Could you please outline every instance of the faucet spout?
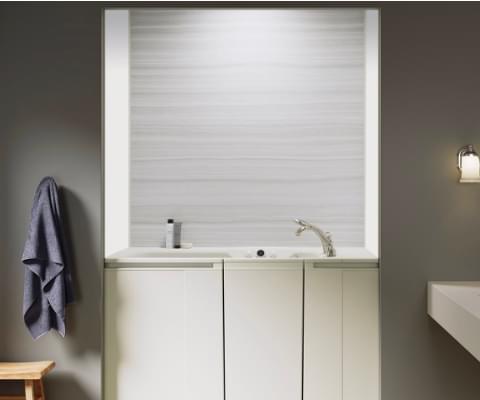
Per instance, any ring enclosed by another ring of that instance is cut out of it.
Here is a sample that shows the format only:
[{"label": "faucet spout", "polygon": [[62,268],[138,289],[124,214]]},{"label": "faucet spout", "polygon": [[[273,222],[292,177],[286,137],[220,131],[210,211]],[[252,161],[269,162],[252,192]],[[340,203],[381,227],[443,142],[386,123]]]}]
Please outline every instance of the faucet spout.
[{"label": "faucet spout", "polygon": [[325,232],[316,226],[311,224],[304,220],[300,219],[294,219],[294,222],[301,226],[296,230],[296,236],[300,236],[304,231],[309,230],[313,231],[320,239],[324,254],[328,257],[333,257],[336,255],[336,251],[334,247],[332,238],[330,232]]},{"label": "faucet spout", "polygon": [[307,228],[304,226],[300,226],[297,230],[295,234],[297,235],[295,236],[300,236]]}]

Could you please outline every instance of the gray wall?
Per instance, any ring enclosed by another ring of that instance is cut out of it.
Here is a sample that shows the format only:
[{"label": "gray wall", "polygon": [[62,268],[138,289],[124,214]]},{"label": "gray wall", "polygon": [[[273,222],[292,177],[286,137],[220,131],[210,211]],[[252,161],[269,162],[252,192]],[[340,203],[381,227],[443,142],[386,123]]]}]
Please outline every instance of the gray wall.
[{"label": "gray wall", "polygon": [[[92,400],[100,397],[100,350],[101,248],[101,15],[99,7],[0,7],[0,48],[1,60],[0,101],[2,112],[0,131],[2,153],[1,210],[1,225],[6,234],[3,243],[6,251],[0,259],[0,281],[2,285],[0,332],[0,360],[23,360],[54,359],[58,366],[45,383],[48,399]],[[24,326],[22,316],[23,267],[20,261],[33,194],[40,179],[46,175],[53,175],[61,187],[70,234],[74,245],[74,276],[77,284],[78,300],[68,311],[67,336],[64,340],[52,332],[34,343]]]},{"label": "gray wall", "polygon": [[[6,340],[2,340],[4,329],[2,327],[5,320],[4,316],[6,309],[5,305],[6,297],[6,281],[5,277],[2,273],[5,267],[2,261],[6,256],[6,224],[4,223],[7,214],[6,207],[6,200],[3,195],[4,191],[0,189],[0,275],[0,356],[1,360],[6,348]],[[3,124],[0,122],[0,184],[2,187],[6,177],[6,165],[5,158],[6,152],[3,143],[3,139],[5,135]],[[2,22],[3,21],[1,8],[0,10],[0,49],[4,49],[6,42],[6,37]],[[6,120],[6,108],[1,106],[3,98],[0,90],[0,121]],[[0,61],[0,77],[3,77],[6,71],[6,63]],[[0,78],[0,82],[4,82]]]},{"label": "gray wall", "polygon": [[331,231],[338,246],[364,246],[365,82],[365,11],[358,9],[339,10],[325,9],[274,9],[248,10],[167,8],[162,10],[134,10],[130,11],[131,168],[130,243],[134,246],[157,246],[164,242],[165,220],[172,217],[183,222],[183,240],[198,246],[315,246],[319,240],[310,233],[296,238],[291,218],[300,217]]},{"label": "gray wall", "polygon": [[[98,399],[100,338],[99,315],[100,287],[100,8],[53,6],[41,9],[26,7],[0,8],[1,97],[0,148],[8,154],[1,159],[0,228],[8,240],[0,245],[8,251],[0,259],[0,290],[7,292],[0,299],[0,359],[55,358],[60,364],[47,382],[50,399]],[[461,145],[472,142],[480,148],[480,51],[480,7],[475,4],[430,4],[426,5],[408,4],[386,4],[382,12],[382,218],[381,226],[382,276],[382,384],[383,400],[477,400],[480,392],[480,365],[447,334],[426,316],[426,281],[430,279],[480,279],[480,185],[458,185],[455,167],[455,152]],[[50,334],[34,344],[23,327],[21,316],[21,289],[23,273],[19,260],[25,235],[31,199],[36,182],[45,174],[53,174],[68,191],[66,197],[70,226],[76,246],[76,269],[82,297],[70,315],[70,336],[64,341]]]},{"label": "gray wall", "polygon": [[480,8],[478,4],[444,5],[386,5],[382,12],[382,70],[381,197],[382,353],[382,391],[384,400],[472,400],[480,398],[480,364],[426,315],[426,281],[431,280],[480,280],[480,185],[459,184],[454,162],[457,148],[467,143],[475,143],[480,150]]}]

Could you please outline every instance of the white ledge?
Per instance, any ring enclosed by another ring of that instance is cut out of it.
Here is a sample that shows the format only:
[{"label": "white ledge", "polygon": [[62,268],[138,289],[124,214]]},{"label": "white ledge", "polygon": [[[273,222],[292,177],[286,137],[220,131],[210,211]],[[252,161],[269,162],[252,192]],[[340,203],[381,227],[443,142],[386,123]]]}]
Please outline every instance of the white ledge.
[{"label": "white ledge", "polygon": [[470,282],[429,282],[428,287],[428,314],[437,322],[454,338],[480,362],[480,281],[472,281]]},{"label": "white ledge", "polygon": [[[203,247],[184,249],[172,249],[149,247],[131,247],[112,254],[105,258],[105,265],[110,266],[132,264],[162,264],[167,263],[171,264],[200,263],[218,263],[227,260],[231,262],[243,262],[247,261],[264,262],[290,262],[294,260],[302,260],[313,263],[337,264],[342,263],[363,265],[368,264],[377,266],[379,259],[364,248],[338,248],[336,257],[327,257],[323,255],[322,250],[315,247],[228,247],[223,248],[213,247]],[[264,250],[264,256],[257,256],[257,250]]]}]

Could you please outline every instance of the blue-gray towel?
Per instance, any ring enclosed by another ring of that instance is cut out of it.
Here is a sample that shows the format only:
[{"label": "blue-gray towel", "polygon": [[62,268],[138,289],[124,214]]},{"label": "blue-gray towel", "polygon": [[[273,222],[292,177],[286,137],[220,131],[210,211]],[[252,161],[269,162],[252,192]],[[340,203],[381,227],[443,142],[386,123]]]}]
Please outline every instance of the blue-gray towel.
[{"label": "blue-gray towel", "polygon": [[23,308],[24,322],[35,340],[52,329],[56,330],[65,337],[65,306],[73,301],[73,294],[72,281],[68,262],[66,240],[62,223],[57,185],[52,177],[46,177],[40,183],[36,191],[31,212],[31,217],[28,235],[23,252],[22,261],[25,265],[24,299]]}]

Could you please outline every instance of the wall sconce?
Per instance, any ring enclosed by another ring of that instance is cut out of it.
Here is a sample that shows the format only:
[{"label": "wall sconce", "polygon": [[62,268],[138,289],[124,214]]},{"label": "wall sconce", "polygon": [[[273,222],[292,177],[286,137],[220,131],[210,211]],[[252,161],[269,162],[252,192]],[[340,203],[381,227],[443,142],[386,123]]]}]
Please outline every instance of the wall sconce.
[{"label": "wall sconce", "polygon": [[474,151],[473,145],[467,145],[461,148],[460,148],[457,154],[457,166],[460,172],[460,183],[480,183],[480,160],[479,156],[475,150]]}]

